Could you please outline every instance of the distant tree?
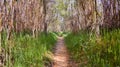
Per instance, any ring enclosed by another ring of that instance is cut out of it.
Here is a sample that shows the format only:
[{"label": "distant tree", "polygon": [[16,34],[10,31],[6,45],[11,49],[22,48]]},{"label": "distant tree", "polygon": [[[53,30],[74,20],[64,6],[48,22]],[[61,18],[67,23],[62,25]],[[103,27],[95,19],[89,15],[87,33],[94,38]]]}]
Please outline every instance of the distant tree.
[{"label": "distant tree", "polygon": [[2,42],[1,39],[2,41],[1,37],[2,28],[2,24],[1,20],[2,22],[1,17],[1,11],[0,13],[0,54],[1,52],[1,43]]}]

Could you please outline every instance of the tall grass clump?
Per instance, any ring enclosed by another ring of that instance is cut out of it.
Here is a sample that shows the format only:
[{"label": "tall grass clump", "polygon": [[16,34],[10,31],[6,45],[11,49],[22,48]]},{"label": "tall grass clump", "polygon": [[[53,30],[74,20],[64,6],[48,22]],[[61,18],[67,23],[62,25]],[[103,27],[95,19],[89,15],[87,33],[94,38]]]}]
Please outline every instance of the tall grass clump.
[{"label": "tall grass clump", "polygon": [[106,30],[102,31],[102,32],[101,36],[97,37],[94,34],[90,35],[89,33],[85,32],[81,32],[76,35],[72,34],[72,33],[68,35],[65,39],[66,43],[71,55],[71,59],[75,61],[76,61],[76,64],[77,62],[79,66],[86,67],[84,66],[91,67],[119,67],[120,65],[120,56],[119,58],[120,52],[120,30],[107,31]]},{"label": "tall grass clump", "polygon": [[[3,40],[3,44],[2,47],[3,45],[6,51],[7,49],[6,50],[5,46],[9,44],[12,46],[11,49],[11,63],[13,66],[14,67],[44,67],[45,64],[49,64],[51,59],[52,53],[52,49],[56,41],[56,37],[53,37],[55,36],[51,33],[49,33],[46,35],[43,33],[39,34],[38,37],[34,38],[30,35],[26,34],[20,34],[18,35],[14,33],[14,34],[11,40],[9,40],[13,42],[11,43],[5,44],[6,41]],[[4,38],[5,40],[5,37]]]}]

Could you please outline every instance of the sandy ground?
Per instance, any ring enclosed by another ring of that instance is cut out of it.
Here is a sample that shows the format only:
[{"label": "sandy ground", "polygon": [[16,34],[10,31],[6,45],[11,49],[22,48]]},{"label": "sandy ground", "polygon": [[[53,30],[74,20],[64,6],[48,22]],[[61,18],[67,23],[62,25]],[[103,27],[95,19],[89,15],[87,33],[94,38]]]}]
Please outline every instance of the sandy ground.
[{"label": "sandy ground", "polygon": [[54,56],[54,60],[53,64],[54,62],[53,67],[69,67],[68,63],[69,65],[69,58],[66,46],[65,47],[64,38],[62,37],[58,37],[58,40],[56,44]]}]

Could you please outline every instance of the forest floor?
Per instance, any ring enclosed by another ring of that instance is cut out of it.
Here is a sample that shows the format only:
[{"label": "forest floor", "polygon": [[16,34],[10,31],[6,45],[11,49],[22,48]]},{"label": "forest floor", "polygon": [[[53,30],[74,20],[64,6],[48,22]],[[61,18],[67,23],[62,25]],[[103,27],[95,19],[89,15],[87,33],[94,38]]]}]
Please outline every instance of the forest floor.
[{"label": "forest floor", "polygon": [[67,48],[64,42],[64,38],[62,37],[58,37],[58,40],[56,44],[54,54],[54,59],[53,57],[54,60],[53,67],[69,67],[69,55],[67,49]]}]

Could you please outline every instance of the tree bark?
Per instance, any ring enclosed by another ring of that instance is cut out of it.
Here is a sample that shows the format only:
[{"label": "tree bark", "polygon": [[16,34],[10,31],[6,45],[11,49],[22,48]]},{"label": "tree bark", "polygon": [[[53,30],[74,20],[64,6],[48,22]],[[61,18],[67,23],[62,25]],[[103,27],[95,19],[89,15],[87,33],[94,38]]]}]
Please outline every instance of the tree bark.
[{"label": "tree bark", "polygon": [[43,21],[44,25],[44,32],[47,36],[47,28],[46,15],[46,0],[43,0],[44,13],[44,17]]},{"label": "tree bark", "polygon": [[1,15],[1,11],[0,14],[0,54],[2,49],[1,42],[2,42],[1,37],[2,28],[2,24],[1,20],[2,22]]}]

